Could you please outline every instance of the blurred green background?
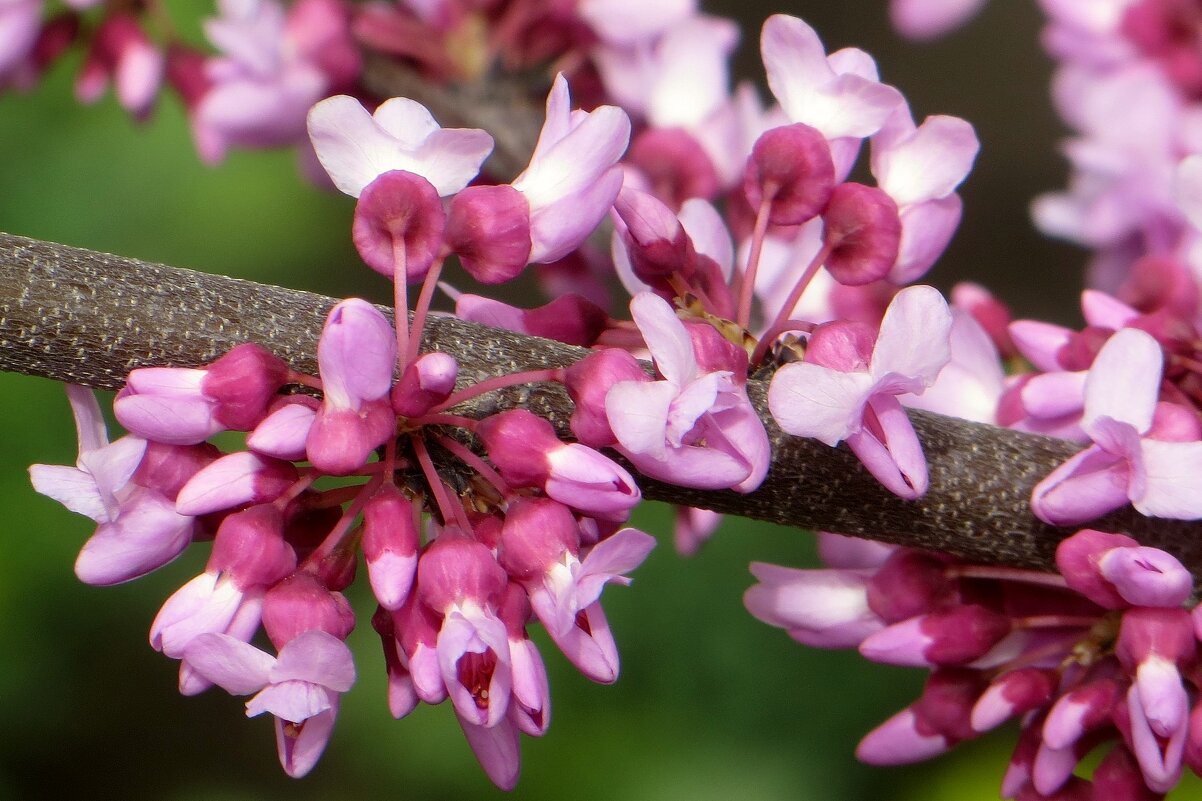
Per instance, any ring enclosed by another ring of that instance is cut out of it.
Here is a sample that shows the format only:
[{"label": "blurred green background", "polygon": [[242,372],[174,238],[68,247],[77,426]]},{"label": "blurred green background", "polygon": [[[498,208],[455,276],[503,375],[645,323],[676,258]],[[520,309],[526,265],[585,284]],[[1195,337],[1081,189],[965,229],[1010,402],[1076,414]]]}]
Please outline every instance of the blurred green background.
[{"label": "blurred green background", "polygon": [[[32,462],[71,463],[76,448],[62,390],[46,380],[1,374],[0,500],[10,511],[0,529],[0,800],[79,794],[125,799],[498,798],[469,753],[448,708],[424,708],[400,723],[387,714],[379,643],[367,622],[373,607],[361,591],[351,595],[362,622],[351,639],[361,678],[346,698],[333,741],[318,768],[304,781],[289,781],[278,768],[269,720],[245,720],[241,702],[215,690],[190,700],[177,696],[175,664],[148,648],[147,628],[162,601],[204,565],[203,545],[150,578],[109,590],[82,586],[72,575],[74,556],[92,525],[31,491],[25,469]],[[811,538],[803,532],[730,520],[698,557],[681,561],[671,550],[667,509],[648,505],[634,521],[663,539],[630,588],[611,588],[605,603],[623,655],[623,676],[613,688],[591,685],[545,644],[555,705],[548,737],[523,742],[524,775],[514,797],[529,799],[922,799],[994,799],[1015,732],[961,747],[950,757],[910,769],[880,770],[858,765],[851,754],[860,735],[910,701],[921,686],[920,673],[870,665],[852,654],[810,651],[747,616],[741,605],[749,560],[813,564]],[[360,265],[349,242],[350,199],[317,192],[299,178],[290,153],[238,153],[215,171],[197,163],[178,104],[165,102],[149,125],[133,125],[108,101],[84,110],[70,100],[75,60],[59,65],[35,94],[0,98],[0,230],[188,267],[336,294],[387,299],[388,285]],[[976,123],[984,151],[966,190],[966,219],[956,243],[931,278],[943,286],[968,275],[990,283],[1025,316],[1052,316],[1071,323],[1083,254],[1037,237],[1026,221],[1026,204],[1034,193],[1062,185],[1064,171],[1052,148],[1059,132],[1045,97],[1050,66],[1037,47],[1038,14],[1029,3],[996,3],[971,27],[937,44],[920,46],[901,41],[887,29],[882,1],[779,5],[725,2],[705,7],[749,21],[739,64],[744,76],[762,81],[755,43],[760,19],[772,10],[801,14],[819,29],[830,49],[856,43],[877,56],[884,77],[907,93],[917,116],[946,111]]]}]

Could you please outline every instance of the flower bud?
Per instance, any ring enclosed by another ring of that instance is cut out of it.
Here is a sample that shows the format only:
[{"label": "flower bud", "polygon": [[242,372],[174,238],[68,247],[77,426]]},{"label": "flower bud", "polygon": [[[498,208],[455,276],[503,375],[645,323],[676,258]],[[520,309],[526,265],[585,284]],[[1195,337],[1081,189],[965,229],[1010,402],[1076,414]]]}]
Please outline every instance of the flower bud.
[{"label": "flower bud", "polygon": [[356,248],[366,264],[386,277],[393,278],[398,268],[403,268],[407,282],[414,283],[422,281],[442,246],[446,216],[436,189],[428,180],[416,174],[401,170],[390,170],[377,177],[363,189],[356,206],[352,227],[352,237]]},{"label": "flower bud", "polygon": [[769,204],[769,223],[776,225],[799,225],[820,214],[829,202],[834,186],[834,166],[829,146],[821,133],[801,122],[772,129],[762,134],[755,144],[744,173],[743,190],[752,209],[757,209],[766,199]]},{"label": "flower bud", "polygon": [[901,226],[896,203],[881,189],[850,182],[835,187],[823,216],[824,228],[824,246],[831,248],[824,265],[838,282],[845,285],[862,285],[884,278],[889,272],[897,258],[901,232]]},{"label": "flower bud", "polygon": [[530,207],[523,194],[508,185],[466,187],[451,200],[445,237],[448,247],[459,256],[462,266],[475,279],[486,284],[499,284],[516,278],[527,265],[531,250]]}]

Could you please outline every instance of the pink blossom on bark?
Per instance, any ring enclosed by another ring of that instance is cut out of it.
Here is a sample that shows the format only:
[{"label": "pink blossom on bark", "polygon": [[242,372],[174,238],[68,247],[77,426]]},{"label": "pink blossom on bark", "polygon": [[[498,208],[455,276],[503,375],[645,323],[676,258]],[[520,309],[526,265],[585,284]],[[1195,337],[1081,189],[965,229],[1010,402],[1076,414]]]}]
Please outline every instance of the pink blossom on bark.
[{"label": "pink blossom on bark", "polygon": [[327,318],[318,346],[318,360],[324,398],[307,439],[307,454],[314,466],[325,472],[342,475],[352,472],[363,465],[374,448],[383,443],[395,431],[395,417],[390,405],[389,396],[397,353],[395,335],[391,325],[373,305],[360,299],[348,299],[335,306]]},{"label": "pink blossom on bark", "polygon": [[729,487],[744,493],[756,489],[767,471],[769,452],[767,437],[747,397],[744,382],[731,370],[703,370],[698,363],[692,338],[666,301],[651,293],[641,293],[632,300],[631,313],[651,351],[662,381],[623,381],[614,385],[604,398],[608,422],[618,442],[616,449],[632,461],[642,473],[681,485],[708,488]]},{"label": "pink blossom on bark", "polygon": [[913,498],[924,494],[928,481],[925,459],[916,435],[895,395],[919,393],[932,384],[950,358],[949,341],[952,319],[943,297],[931,287],[917,286],[903,289],[890,304],[876,337],[840,330],[829,338],[829,346],[807,349],[806,361],[784,365],[774,376],[768,395],[769,409],[782,429],[793,435],[813,437],[833,447],[844,439],[874,476],[900,497]]},{"label": "pink blossom on bark", "polygon": [[1085,408],[1082,427],[1094,443],[1056,469],[1032,491],[1032,510],[1042,519],[1058,526],[1088,521],[1130,502],[1138,511],[1151,516],[1193,519],[1202,515],[1202,442],[1158,439],[1157,411],[1163,361],[1162,349],[1151,336],[1137,329],[1123,329],[1108,340],[1091,366],[1085,388]]}]

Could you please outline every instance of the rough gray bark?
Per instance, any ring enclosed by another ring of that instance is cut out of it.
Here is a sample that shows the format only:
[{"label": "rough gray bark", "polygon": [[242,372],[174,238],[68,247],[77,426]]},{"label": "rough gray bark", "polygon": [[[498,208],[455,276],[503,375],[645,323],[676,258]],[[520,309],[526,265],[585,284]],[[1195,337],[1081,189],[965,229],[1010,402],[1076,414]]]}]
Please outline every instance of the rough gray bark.
[{"label": "rough gray bark", "polygon": [[[299,370],[315,373],[315,346],[326,312],[336,300],[315,294],[173,268],[0,233],[0,369],[107,389],[118,389],[131,368],[150,365],[192,366],[208,362],[239,342],[254,341],[269,347]],[[1057,542],[1069,532],[1044,525],[1031,515],[1027,501],[1034,484],[1078,448],[1074,444],[920,412],[910,412],[930,463],[931,487],[924,499],[908,503],[884,491],[846,448],[831,449],[817,442],[783,435],[766,412],[764,384],[752,381],[749,390],[773,442],[773,466],[763,486],[753,494],[690,490],[644,479],[645,496],[793,526],[829,530],[950,553],[985,563],[1047,567]],[[572,364],[587,350],[445,318],[434,318],[426,329],[422,348],[450,352],[461,362],[461,380],[474,380],[511,371]],[[1102,529],[1130,531],[1140,541],[1168,549],[1202,575],[1202,528],[1201,524],[1147,519],[1128,508],[1094,524]],[[545,415],[564,432],[572,404],[558,385],[537,384],[492,393],[466,405],[464,413],[474,416],[523,405]]]}]

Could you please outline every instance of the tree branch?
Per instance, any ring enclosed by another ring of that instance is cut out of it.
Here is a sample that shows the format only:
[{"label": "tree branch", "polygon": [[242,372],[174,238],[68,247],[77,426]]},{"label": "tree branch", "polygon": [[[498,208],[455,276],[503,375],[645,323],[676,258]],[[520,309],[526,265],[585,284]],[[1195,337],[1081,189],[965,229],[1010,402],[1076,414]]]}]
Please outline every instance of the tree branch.
[{"label": "tree branch", "polygon": [[[120,388],[129,369],[151,365],[191,366],[206,363],[242,341],[260,342],[303,371],[314,373],[316,341],[333,298],[180,269],[0,233],[0,369],[112,390]],[[910,412],[930,464],[931,489],[919,502],[905,502],[882,489],[848,450],[782,434],[766,411],[764,382],[751,381],[748,389],[773,442],[773,469],[755,494],[692,490],[646,479],[640,481],[648,498],[800,527],[834,531],[948,553],[987,563],[1047,568],[1058,541],[1070,532],[1040,523],[1030,512],[1028,501],[1033,485],[1079,448],[1075,444],[921,412]],[[423,349],[446,351],[459,360],[463,382],[514,371],[572,364],[587,350],[447,318],[433,318],[424,333]],[[1103,529],[1128,531],[1141,542],[1170,550],[1202,576],[1202,524],[1148,519],[1127,508],[1094,524]],[[565,434],[572,404],[558,384],[538,384],[493,392],[464,405],[464,412],[474,417],[522,405],[546,416]]]}]

